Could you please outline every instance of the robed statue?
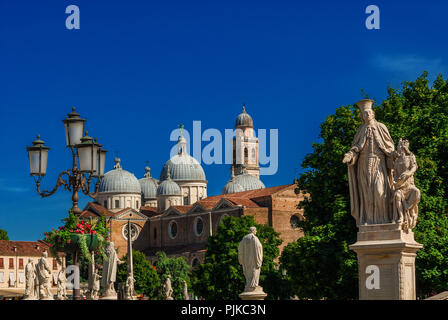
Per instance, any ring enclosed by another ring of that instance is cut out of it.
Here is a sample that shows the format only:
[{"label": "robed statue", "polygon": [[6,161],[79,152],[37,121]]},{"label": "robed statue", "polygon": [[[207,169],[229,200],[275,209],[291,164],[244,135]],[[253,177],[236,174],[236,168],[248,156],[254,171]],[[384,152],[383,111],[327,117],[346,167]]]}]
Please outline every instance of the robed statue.
[{"label": "robed statue", "polygon": [[255,226],[250,228],[250,233],[244,236],[238,247],[238,261],[242,266],[244,275],[246,280],[245,291],[246,292],[254,291],[260,289],[259,285],[259,279],[263,258],[263,249],[261,243],[256,235],[256,230]]},{"label": "robed statue", "polygon": [[37,275],[39,282],[39,294],[40,300],[53,300],[53,296],[50,290],[51,282],[50,284],[51,278],[51,269],[50,265],[47,260],[48,255],[46,251],[44,251],[41,258],[39,260],[36,267]]},{"label": "robed statue", "polygon": [[102,279],[102,286],[104,291],[103,294],[103,299],[117,299],[117,294],[114,288],[114,282],[116,281],[117,265],[123,263],[118,257],[114,247],[114,243],[110,242],[107,247],[105,251],[107,257],[103,263]]},{"label": "robed statue", "polygon": [[407,231],[412,229],[416,226],[418,214],[418,204],[420,200],[420,190],[414,185],[414,174],[418,167],[415,155],[409,150],[409,144],[408,140],[403,140],[401,138],[397,146],[397,150],[394,154],[394,174],[393,189],[394,193],[393,206],[394,220],[401,225],[401,229]]},{"label": "robed statue", "polygon": [[163,287],[163,291],[165,296],[165,300],[174,300],[172,296],[173,292],[173,291],[171,283],[171,276],[169,275],[167,275],[165,283]]},{"label": "robed statue", "polygon": [[62,267],[58,274],[57,279],[57,299],[60,300],[67,300],[66,281],[67,283],[66,276],[66,269],[64,265],[62,265]]},{"label": "robed statue", "polygon": [[35,285],[35,278],[37,277],[33,260],[30,257],[25,268],[25,291],[24,300],[34,300],[39,298],[36,294]]},{"label": "robed statue", "polygon": [[348,166],[348,174],[350,194],[351,209],[351,213],[358,225],[365,225],[391,223],[393,219],[392,212],[392,176],[394,149],[394,143],[385,125],[376,120],[372,108],[373,100],[365,99],[358,102],[363,123],[358,129],[349,152],[345,154],[343,160]]}]

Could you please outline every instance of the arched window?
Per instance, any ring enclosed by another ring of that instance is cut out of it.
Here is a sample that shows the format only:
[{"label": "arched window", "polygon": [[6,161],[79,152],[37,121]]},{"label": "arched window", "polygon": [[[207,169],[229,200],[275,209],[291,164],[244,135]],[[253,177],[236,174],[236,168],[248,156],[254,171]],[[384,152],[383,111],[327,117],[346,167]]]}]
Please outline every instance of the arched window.
[{"label": "arched window", "polygon": [[246,147],[244,150],[244,163],[247,164],[248,162],[248,150]]},{"label": "arched window", "polygon": [[252,156],[251,154],[252,158],[252,162],[255,163],[256,161],[256,149],[254,148],[252,148]]},{"label": "arched window", "polygon": [[293,229],[299,228],[298,227],[298,225],[301,219],[296,215],[292,215],[290,219],[290,224]]},{"label": "arched window", "polygon": [[175,239],[177,235],[177,224],[174,220],[170,222],[168,228],[169,235],[171,239]]},{"label": "arched window", "polygon": [[194,222],[194,232],[196,236],[200,236],[202,234],[203,230],[203,225],[204,227],[203,221],[201,217],[196,217],[195,221]]}]

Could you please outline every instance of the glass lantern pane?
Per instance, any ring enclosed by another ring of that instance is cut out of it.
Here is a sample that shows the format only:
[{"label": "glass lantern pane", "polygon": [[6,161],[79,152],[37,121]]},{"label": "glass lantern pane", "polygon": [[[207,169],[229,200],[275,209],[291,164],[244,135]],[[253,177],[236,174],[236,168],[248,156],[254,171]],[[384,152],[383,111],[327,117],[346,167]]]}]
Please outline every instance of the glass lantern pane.
[{"label": "glass lantern pane", "polygon": [[79,161],[80,171],[86,172],[88,171],[92,171],[92,150],[91,146],[86,147],[78,148]]},{"label": "glass lantern pane", "polygon": [[42,150],[41,153],[41,169],[40,171],[41,175],[45,175],[46,174],[47,164],[48,154],[48,150]]},{"label": "glass lantern pane", "polygon": [[100,176],[104,176],[105,165],[106,153],[104,150],[101,150],[99,154],[99,163],[100,167],[99,168],[99,172]]},{"label": "glass lantern pane", "polygon": [[84,122],[80,121],[70,121],[72,122],[68,122],[68,126],[66,131],[66,135],[68,135],[68,137],[66,137],[67,141],[67,145],[73,146],[80,143],[83,135],[84,129]]},{"label": "glass lantern pane", "polygon": [[30,174],[33,175],[40,175],[40,150],[35,150],[37,151],[28,151],[29,155],[30,170]]},{"label": "glass lantern pane", "polygon": [[99,148],[97,146],[93,145],[92,152],[91,157],[92,155],[92,170],[94,174],[97,174],[98,166],[98,150]]}]

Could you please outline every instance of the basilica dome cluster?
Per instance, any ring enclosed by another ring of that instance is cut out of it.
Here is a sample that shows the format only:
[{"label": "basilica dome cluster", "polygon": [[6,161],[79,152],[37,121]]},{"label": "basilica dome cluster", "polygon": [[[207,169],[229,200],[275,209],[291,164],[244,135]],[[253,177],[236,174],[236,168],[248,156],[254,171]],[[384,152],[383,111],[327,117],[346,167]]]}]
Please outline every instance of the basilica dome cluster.
[{"label": "basilica dome cluster", "polygon": [[[114,169],[106,173],[100,183],[96,202],[113,212],[117,212],[127,208],[138,210],[143,206],[156,208],[159,212],[164,211],[172,206],[190,205],[207,197],[207,182],[204,170],[199,162],[187,153],[186,141],[181,132],[178,142],[178,153],[169,159],[162,168],[159,181],[151,176],[149,167],[145,168],[144,178],[137,179],[135,175],[123,169],[120,159],[116,158]],[[253,121],[243,105],[243,109],[235,121],[236,134],[232,141],[233,155],[231,170],[231,178],[224,186],[221,194],[226,194],[266,188],[259,178],[258,153],[258,140],[253,133]]]}]

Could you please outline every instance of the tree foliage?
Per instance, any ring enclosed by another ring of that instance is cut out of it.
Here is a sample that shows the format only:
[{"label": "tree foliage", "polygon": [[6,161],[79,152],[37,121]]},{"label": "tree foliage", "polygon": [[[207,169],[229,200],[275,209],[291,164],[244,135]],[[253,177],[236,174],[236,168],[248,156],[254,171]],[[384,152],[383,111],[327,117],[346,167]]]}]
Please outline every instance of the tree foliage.
[{"label": "tree foliage", "polygon": [[155,266],[159,275],[161,281],[162,287],[165,282],[168,275],[172,276],[171,277],[171,284],[173,291],[172,297],[176,300],[184,300],[183,295],[184,281],[186,281],[189,288],[190,286],[190,267],[186,261],[185,257],[169,257],[163,252],[161,251],[156,253],[157,259]]},{"label": "tree foliage", "polygon": [[6,230],[0,229],[0,240],[9,240],[9,237]]},{"label": "tree foliage", "polygon": [[273,230],[271,226],[257,224],[252,216],[244,216],[242,217],[225,217],[220,224],[216,233],[208,239],[207,250],[205,256],[204,263],[198,266],[192,273],[192,287],[196,295],[208,300],[239,300],[238,295],[244,291],[245,283],[245,279],[242,268],[238,261],[238,246],[243,237],[249,233],[249,228],[254,225],[257,229],[257,235],[263,247],[263,261],[260,278],[260,284],[268,295],[268,299],[278,298],[289,294],[285,290],[286,286],[282,286],[283,280],[279,271],[275,269],[274,259],[279,256],[279,251],[278,247],[282,242],[278,233]]},{"label": "tree foliage", "polygon": [[[133,272],[135,281],[134,288],[137,294],[142,294],[146,296],[150,299],[156,299],[159,297],[160,281],[159,277],[155,269],[148,260],[147,262],[145,255],[141,252],[134,250],[132,251],[133,265]],[[128,269],[128,260],[127,255],[120,260],[126,262],[118,266],[117,275],[117,282],[126,283],[127,276],[128,272],[127,267]]]},{"label": "tree foliage", "polygon": [[[305,220],[300,223],[305,233],[304,237],[286,247],[280,260],[291,279],[294,292],[301,298],[353,299],[358,297],[357,255],[347,247],[356,241],[356,224],[350,213],[349,191],[346,165],[342,163],[343,154],[350,149],[352,140],[361,121],[358,108],[351,106],[341,106],[322,123],[320,135],[322,142],[313,144],[313,152],[305,157],[302,167],[308,170],[297,181],[300,189],[310,194],[310,199],[300,204],[304,209]],[[417,252],[416,267],[417,295],[421,297],[448,289],[448,221],[447,216],[448,200],[448,83],[440,74],[431,86],[425,72],[413,82],[405,82],[399,90],[388,88],[388,98],[374,108],[376,119],[386,125],[395,143],[401,138],[409,140],[411,150],[416,156],[419,168],[415,174],[415,182],[421,193],[418,222],[414,231],[416,240],[425,246]]]}]

